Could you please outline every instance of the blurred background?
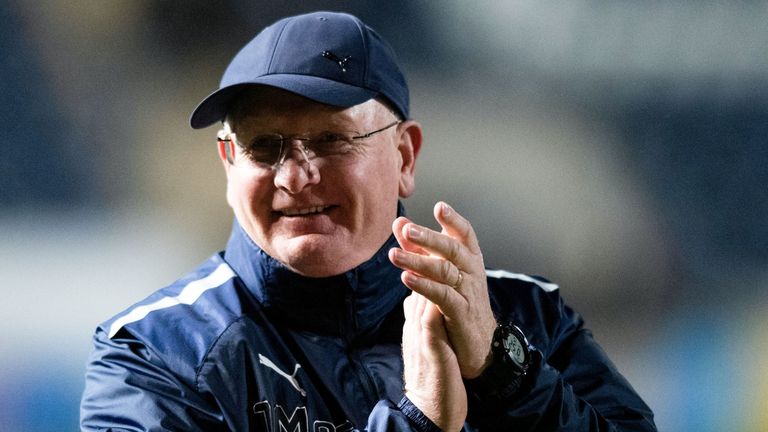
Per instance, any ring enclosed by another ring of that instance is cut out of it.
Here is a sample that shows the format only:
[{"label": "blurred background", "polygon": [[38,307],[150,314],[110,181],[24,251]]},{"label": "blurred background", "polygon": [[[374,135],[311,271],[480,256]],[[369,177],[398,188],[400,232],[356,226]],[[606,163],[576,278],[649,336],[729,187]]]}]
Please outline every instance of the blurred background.
[{"label": "blurred background", "polygon": [[229,59],[264,26],[283,16],[321,9],[346,11],[358,15],[394,45],[410,82],[413,115],[424,124],[426,141],[418,166],[416,195],[404,202],[412,219],[435,226],[430,213],[435,200],[447,200],[475,224],[488,266],[545,276],[559,284],[564,298],[583,314],[599,341],[655,412],[660,431],[768,431],[768,223],[768,55],[768,3],[757,1],[692,1],[618,2],[517,0],[504,2],[430,1],[187,1],[6,0],[0,3],[0,292],[0,429],[7,431],[77,431],[79,397],[94,326],[186,272],[226,244],[232,218],[224,198],[224,177],[215,153],[214,128],[195,132],[186,125],[189,113],[200,99],[214,90]]}]

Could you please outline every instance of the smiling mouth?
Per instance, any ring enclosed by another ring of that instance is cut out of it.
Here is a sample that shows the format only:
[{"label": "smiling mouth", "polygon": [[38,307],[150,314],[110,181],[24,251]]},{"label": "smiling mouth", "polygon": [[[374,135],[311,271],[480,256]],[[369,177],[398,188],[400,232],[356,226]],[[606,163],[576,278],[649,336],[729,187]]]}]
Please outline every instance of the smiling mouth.
[{"label": "smiling mouth", "polygon": [[313,207],[299,209],[286,209],[278,212],[283,216],[291,216],[289,217],[298,216],[309,216],[322,213],[326,210],[331,208],[334,206],[317,206]]}]

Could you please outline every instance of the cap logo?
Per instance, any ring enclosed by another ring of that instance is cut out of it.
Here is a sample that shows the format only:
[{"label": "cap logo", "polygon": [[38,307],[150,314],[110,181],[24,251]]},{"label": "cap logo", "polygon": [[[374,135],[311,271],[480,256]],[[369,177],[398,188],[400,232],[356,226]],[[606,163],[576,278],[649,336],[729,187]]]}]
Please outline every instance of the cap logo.
[{"label": "cap logo", "polygon": [[346,72],[346,65],[351,56],[347,56],[342,59],[332,52],[326,50],[322,52],[322,57],[333,61],[338,64],[342,71],[342,72]]}]

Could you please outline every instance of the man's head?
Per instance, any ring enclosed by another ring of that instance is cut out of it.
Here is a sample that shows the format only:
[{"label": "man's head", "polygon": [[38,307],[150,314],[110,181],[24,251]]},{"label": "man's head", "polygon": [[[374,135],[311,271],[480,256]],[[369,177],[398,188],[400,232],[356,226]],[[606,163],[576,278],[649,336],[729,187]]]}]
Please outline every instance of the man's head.
[{"label": "man's head", "polygon": [[387,44],[356,18],[342,14],[317,13],[283,20],[264,30],[235,57],[222,78],[222,88],[204,100],[192,115],[192,127],[203,127],[213,122],[225,121],[219,144],[219,153],[227,174],[227,199],[242,227],[263,250],[299,273],[315,277],[330,276],[350,269],[370,258],[389,237],[399,198],[409,196],[413,192],[415,160],[421,145],[421,130],[419,124],[408,119],[408,91]]},{"label": "man's head", "polygon": [[190,123],[193,128],[203,128],[223,120],[228,108],[244,88],[260,85],[271,86],[301,95],[320,103],[342,107],[350,107],[376,97],[385,97],[405,120],[409,117],[409,97],[407,85],[390,46],[372,29],[352,15],[329,12],[316,12],[282,19],[267,27],[240,50],[224,72],[219,88],[200,103],[191,116]]}]

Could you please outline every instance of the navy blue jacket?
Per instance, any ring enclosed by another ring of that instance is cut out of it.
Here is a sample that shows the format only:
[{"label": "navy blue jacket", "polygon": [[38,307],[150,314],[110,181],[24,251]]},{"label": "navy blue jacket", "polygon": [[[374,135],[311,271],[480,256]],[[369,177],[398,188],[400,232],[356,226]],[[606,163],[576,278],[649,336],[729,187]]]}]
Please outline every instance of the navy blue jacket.
[{"label": "navy blue jacket", "polygon": [[[403,321],[402,301],[410,292],[399,279],[400,271],[389,262],[386,251],[397,244],[393,236],[370,260],[342,275],[321,279],[298,276],[262,251],[236,222],[225,252],[213,256],[194,271],[97,327],[93,350],[87,366],[86,384],[81,406],[82,430],[177,431],[217,430],[294,432],[391,431],[424,431],[435,426],[420,420],[421,413],[403,396],[401,342]],[[525,331],[537,358],[522,390],[499,403],[471,405],[464,431],[523,430],[655,430],[651,412],[584,329],[580,318],[562,302],[556,284],[518,274],[487,270],[492,306],[498,320],[515,323]]]}]

